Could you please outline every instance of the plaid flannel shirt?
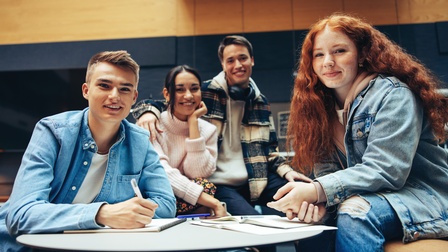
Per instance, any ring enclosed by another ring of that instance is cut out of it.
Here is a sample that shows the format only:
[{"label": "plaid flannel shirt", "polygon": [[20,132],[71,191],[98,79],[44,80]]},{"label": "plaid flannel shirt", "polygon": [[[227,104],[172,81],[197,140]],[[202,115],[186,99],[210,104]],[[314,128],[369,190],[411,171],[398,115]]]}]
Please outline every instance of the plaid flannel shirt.
[{"label": "plaid flannel shirt", "polygon": [[[282,178],[288,171],[292,170],[289,165],[283,165],[286,159],[278,154],[278,144],[269,102],[263,94],[259,94],[254,100],[246,101],[244,115],[242,120],[241,135],[241,141],[243,156],[248,175],[248,179],[251,196],[251,201],[256,201],[266,186],[268,169],[272,172],[277,172]],[[227,122],[226,108],[228,98],[224,89],[213,79],[204,82],[201,88],[202,94],[202,100],[206,105],[208,110],[207,114],[203,116],[204,119],[216,125],[218,129],[222,130]],[[219,147],[222,141],[222,132],[218,132],[219,136],[218,143]],[[251,86],[255,84],[251,78]]]}]

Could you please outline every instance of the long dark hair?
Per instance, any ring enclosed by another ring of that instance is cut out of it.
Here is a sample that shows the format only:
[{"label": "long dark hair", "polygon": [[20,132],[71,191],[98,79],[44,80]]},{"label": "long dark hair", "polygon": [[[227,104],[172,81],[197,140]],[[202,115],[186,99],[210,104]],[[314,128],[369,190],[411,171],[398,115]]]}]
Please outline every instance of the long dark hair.
[{"label": "long dark hair", "polygon": [[202,82],[198,71],[194,68],[187,65],[180,65],[171,69],[167,74],[165,80],[164,86],[167,90],[169,94],[169,100],[167,103],[168,106],[172,115],[174,114],[174,106],[170,106],[175,102],[175,82],[176,76],[180,73],[185,71],[192,74],[198,79],[200,86]]}]

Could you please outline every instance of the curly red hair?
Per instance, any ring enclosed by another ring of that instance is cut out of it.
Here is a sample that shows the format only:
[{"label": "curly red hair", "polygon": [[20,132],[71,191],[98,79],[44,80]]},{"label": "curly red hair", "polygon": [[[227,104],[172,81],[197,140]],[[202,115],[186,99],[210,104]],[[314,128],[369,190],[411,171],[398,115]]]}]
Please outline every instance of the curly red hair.
[{"label": "curly red hair", "polygon": [[333,138],[333,129],[331,122],[336,115],[334,106],[335,102],[332,92],[319,80],[312,67],[313,53],[313,47],[316,35],[327,26],[335,30],[341,31],[349,37],[357,47],[360,56],[364,59],[363,68],[369,73],[381,73],[394,76],[408,85],[413,92],[422,102],[424,110],[430,121],[435,135],[439,141],[444,142],[447,137],[444,127],[448,120],[448,108],[446,99],[436,91],[441,83],[419,60],[407,53],[399,46],[390,40],[385,35],[363,20],[349,15],[337,13],[315,23],[311,28],[303,42],[297,76],[295,80],[291,103],[288,127],[288,146],[292,146],[295,153],[291,165],[306,174],[310,174],[315,163],[334,154],[336,150]]}]

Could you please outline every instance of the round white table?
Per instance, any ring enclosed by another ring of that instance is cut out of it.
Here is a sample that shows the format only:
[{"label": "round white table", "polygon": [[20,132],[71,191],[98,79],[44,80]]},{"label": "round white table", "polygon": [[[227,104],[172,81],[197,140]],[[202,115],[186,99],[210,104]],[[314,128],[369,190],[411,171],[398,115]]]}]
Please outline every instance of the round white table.
[{"label": "round white table", "polygon": [[185,222],[160,232],[132,233],[88,233],[66,234],[27,234],[19,236],[16,240],[21,244],[36,249],[70,251],[190,251],[207,250],[226,249],[250,247],[255,247],[267,245],[273,245],[280,246],[282,251],[295,251],[294,241],[306,238],[320,234],[323,230],[299,230],[281,234],[259,235],[252,234],[194,225]]}]

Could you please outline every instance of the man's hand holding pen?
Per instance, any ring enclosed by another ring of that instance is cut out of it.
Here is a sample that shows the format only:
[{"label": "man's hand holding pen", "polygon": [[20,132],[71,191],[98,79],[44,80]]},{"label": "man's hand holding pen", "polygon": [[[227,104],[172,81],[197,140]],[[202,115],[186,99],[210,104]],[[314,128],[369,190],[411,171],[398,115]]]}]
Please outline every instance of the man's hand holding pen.
[{"label": "man's hand holding pen", "polygon": [[143,227],[151,222],[153,217],[154,217],[155,211],[158,206],[157,204],[151,201],[139,197],[135,197],[126,201],[115,204],[106,204],[102,205],[97,214],[96,219],[97,223],[103,225],[108,226],[112,228],[139,228]]},{"label": "man's hand holding pen", "polygon": [[135,179],[131,179],[131,185],[136,196],[126,201],[114,204],[103,204],[100,208],[98,212],[96,217],[96,221],[98,224],[108,226],[112,228],[139,228],[143,227],[151,222],[156,210],[158,205],[150,200],[144,199],[138,187],[138,185]]}]

